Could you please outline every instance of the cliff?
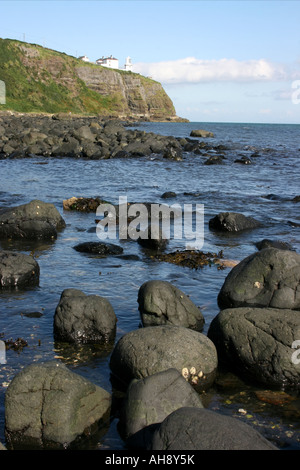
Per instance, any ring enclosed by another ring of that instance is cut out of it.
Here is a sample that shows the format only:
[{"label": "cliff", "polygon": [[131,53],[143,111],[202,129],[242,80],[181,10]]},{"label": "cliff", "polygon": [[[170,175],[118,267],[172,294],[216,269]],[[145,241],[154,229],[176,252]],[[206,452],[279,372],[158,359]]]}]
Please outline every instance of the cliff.
[{"label": "cliff", "polygon": [[112,69],[84,62],[74,57],[36,45],[14,40],[0,38],[0,79],[5,83],[6,91],[6,104],[0,104],[0,109],[21,112],[54,113],[62,112],[78,114],[109,116],[125,119],[170,120],[178,120],[173,104],[160,83],[135,73]]}]

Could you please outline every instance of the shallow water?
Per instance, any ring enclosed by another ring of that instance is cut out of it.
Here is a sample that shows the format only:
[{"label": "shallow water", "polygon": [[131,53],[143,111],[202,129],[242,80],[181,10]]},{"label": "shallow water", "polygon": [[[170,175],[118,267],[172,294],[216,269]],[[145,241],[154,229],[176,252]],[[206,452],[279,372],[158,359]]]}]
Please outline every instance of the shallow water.
[{"label": "shallow water", "polygon": [[[224,165],[204,166],[205,156],[185,154],[183,161],[167,161],[158,157],[115,160],[91,161],[39,157],[30,159],[0,161],[0,206],[5,207],[26,203],[33,199],[54,203],[63,216],[67,225],[55,242],[36,245],[17,242],[1,242],[1,248],[29,253],[33,250],[41,270],[39,287],[1,293],[0,333],[4,339],[23,337],[29,344],[21,351],[7,350],[6,355],[7,363],[0,366],[0,441],[4,443],[4,396],[8,383],[21,368],[33,362],[57,358],[93,382],[111,392],[110,372],[108,364],[110,352],[91,347],[63,347],[53,341],[53,316],[62,291],[71,287],[80,289],[87,293],[96,293],[109,299],[118,317],[116,341],[125,333],[139,327],[140,321],[137,302],[138,290],[142,283],[151,279],[163,279],[172,282],[186,293],[204,312],[206,333],[213,317],[218,313],[217,295],[230,268],[219,270],[214,266],[193,270],[154,260],[133,240],[111,240],[124,248],[124,254],[138,255],[139,260],[121,259],[115,256],[101,259],[79,253],[72,248],[77,244],[86,241],[97,241],[96,234],[87,231],[95,225],[95,213],[86,214],[62,210],[62,201],[73,196],[95,197],[99,196],[116,204],[121,196],[126,196],[128,201],[179,204],[204,204],[204,251],[223,252],[226,259],[241,260],[256,250],[254,243],[264,238],[277,239],[290,243],[296,251],[300,251],[300,228],[294,225],[300,222],[299,203],[292,202],[293,197],[300,194],[300,125],[182,123],[143,123],[139,129],[177,137],[188,137],[192,129],[202,128],[214,132],[215,138],[206,140],[209,144],[226,146]],[[259,388],[234,382],[211,389],[204,397],[206,406],[237,417],[250,423],[282,449],[300,449],[299,428],[300,405],[298,395],[292,395],[292,400],[286,405],[269,405],[257,399],[255,391]],[[233,211],[252,216],[262,222],[261,228],[235,235],[219,235],[208,230],[208,220],[222,211]],[[91,446],[98,449],[122,449],[124,445],[117,432],[115,419],[107,433]],[[170,240],[168,251],[184,248],[186,240]],[[253,165],[242,165],[233,162],[242,155],[250,156]],[[160,196],[166,191],[175,191],[176,199],[164,200]],[[27,315],[37,311],[40,315]],[[251,157],[256,151],[259,156]]]}]

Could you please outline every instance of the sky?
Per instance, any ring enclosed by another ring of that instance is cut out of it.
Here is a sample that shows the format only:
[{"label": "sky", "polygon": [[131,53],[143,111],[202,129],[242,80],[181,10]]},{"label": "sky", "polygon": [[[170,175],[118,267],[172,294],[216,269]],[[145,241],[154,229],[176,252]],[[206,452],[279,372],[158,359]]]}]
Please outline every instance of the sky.
[{"label": "sky", "polygon": [[291,123],[300,124],[300,0],[191,0],[95,0],[91,1],[75,0],[0,0],[0,37],[35,43],[76,57],[87,55],[92,62],[103,56],[112,56],[118,58],[121,69],[127,56],[132,57],[133,71],[152,78],[160,82],[173,102],[177,115],[195,122],[226,122]]}]

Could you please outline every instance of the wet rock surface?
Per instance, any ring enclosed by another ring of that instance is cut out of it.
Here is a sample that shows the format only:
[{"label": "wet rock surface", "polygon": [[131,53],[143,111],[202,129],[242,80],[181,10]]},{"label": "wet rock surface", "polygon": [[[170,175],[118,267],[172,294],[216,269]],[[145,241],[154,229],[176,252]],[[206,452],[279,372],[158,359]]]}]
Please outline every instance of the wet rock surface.
[{"label": "wet rock surface", "polygon": [[226,278],[218,296],[218,303],[220,308],[249,306],[262,307],[283,308],[300,310],[300,255],[295,252],[287,250],[281,250],[273,248],[266,248],[247,257],[231,270]]},{"label": "wet rock surface", "polygon": [[185,293],[167,281],[155,280],[145,282],[139,289],[138,296],[139,309],[143,326],[166,325],[184,326],[198,331],[202,331],[204,323],[204,317],[200,310]]},{"label": "wet rock surface", "polygon": [[81,291],[76,289],[67,289],[62,292],[60,300],[55,311],[54,320],[54,335],[57,341],[61,341],[81,343],[108,343],[114,340],[116,329],[116,315],[109,301],[101,296],[95,295],[87,295]]},{"label": "wet rock surface", "polygon": [[123,253],[123,249],[119,246],[111,243],[99,242],[84,242],[74,246],[75,250],[82,253],[86,253],[105,257],[109,255],[118,255]]},{"label": "wet rock surface", "polygon": [[22,239],[37,240],[51,240],[57,238],[57,231],[65,227],[65,222],[59,212],[53,204],[44,202],[39,200],[32,200],[31,202],[18,206],[6,209],[2,209],[0,213],[0,239],[14,239],[18,240]]},{"label": "wet rock surface", "polygon": [[271,387],[284,388],[299,388],[300,380],[300,365],[293,359],[295,351],[293,347],[294,342],[300,337],[300,317],[296,311],[285,309],[244,307],[223,310],[214,318],[209,327],[208,336],[213,342],[217,348],[219,360],[243,376],[254,381]]},{"label": "wet rock surface", "polygon": [[90,430],[102,420],[107,422],[111,406],[111,395],[100,387],[93,384],[88,380],[73,372],[63,365],[54,361],[40,364],[33,364],[25,368],[14,377],[7,390],[5,400],[5,423],[6,439],[14,449],[29,447],[33,445],[51,448],[64,448],[69,446],[86,431]]},{"label": "wet rock surface", "polygon": [[13,288],[35,286],[39,284],[40,268],[38,262],[31,256],[26,254],[7,251],[0,251],[0,288]]},{"label": "wet rock surface", "polygon": [[260,222],[251,217],[247,217],[242,214],[226,212],[222,212],[214,217],[215,218],[210,219],[209,224],[209,228],[212,230],[228,232],[237,232],[256,228],[260,226]]},{"label": "wet rock surface", "polygon": [[152,450],[214,450],[276,450],[276,448],[260,434],[250,426],[234,418],[216,413],[210,410],[197,408],[183,407],[170,414],[162,423],[154,433],[149,448]]},{"label": "wet rock surface", "polygon": [[170,368],[175,368],[181,373],[184,368],[188,369],[195,368],[196,376],[195,385],[199,390],[208,388],[214,380],[218,361],[215,346],[207,337],[201,333],[183,327],[164,325],[138,329],[130,332],[121,337],[114,349],[110,359],[110,367],[113,375],[121,383],[128,383],[134,378],[139,379],[147,377],[149,375],[166,370]]},{"label": "wet rock surface", "polygon": [[[130,384],[128,388],[121,412],[120,423],[120,429],[125,440],[150,425],[161,423],[170,413],[183,406],[203,407],[200,396],[176,369],[169,369],[138,380],[133,380]],[[133,445],[133,439],[130,444]]]}]

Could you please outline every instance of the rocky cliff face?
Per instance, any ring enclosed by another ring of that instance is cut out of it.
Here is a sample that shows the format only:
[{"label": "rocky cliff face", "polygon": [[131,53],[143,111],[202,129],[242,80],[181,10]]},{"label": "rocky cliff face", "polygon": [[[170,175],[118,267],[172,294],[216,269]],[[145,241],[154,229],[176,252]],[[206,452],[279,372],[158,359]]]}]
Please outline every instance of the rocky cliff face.
[{"label": "rocky cliff face", "polygon": [[6,39],[0,39],[0,79],[6,83],[6,105],[0,105],[0,109],[11,109],[25,112],[30,111],[51,113],[64,112],[94,114],[124,118],[159,120],[178,120],[173,104],[160,83],[135,73],[107,68],[84,62],[68,55],[44,48],[40,46]]},{"label": "rocky cliff face", "polygon": [[87,87],[103,96],[115,96],[119,102],[120,110],[120,114],[125,116],[142,117],[152,119],[172,119],[176,118],[175,110],[172,102],[163,89],[160,83],[154,81],[140,75],[129,72],[118,71],[102,67],[88,67],[80,65],[75,67],[76,75],[85,83]]}]

